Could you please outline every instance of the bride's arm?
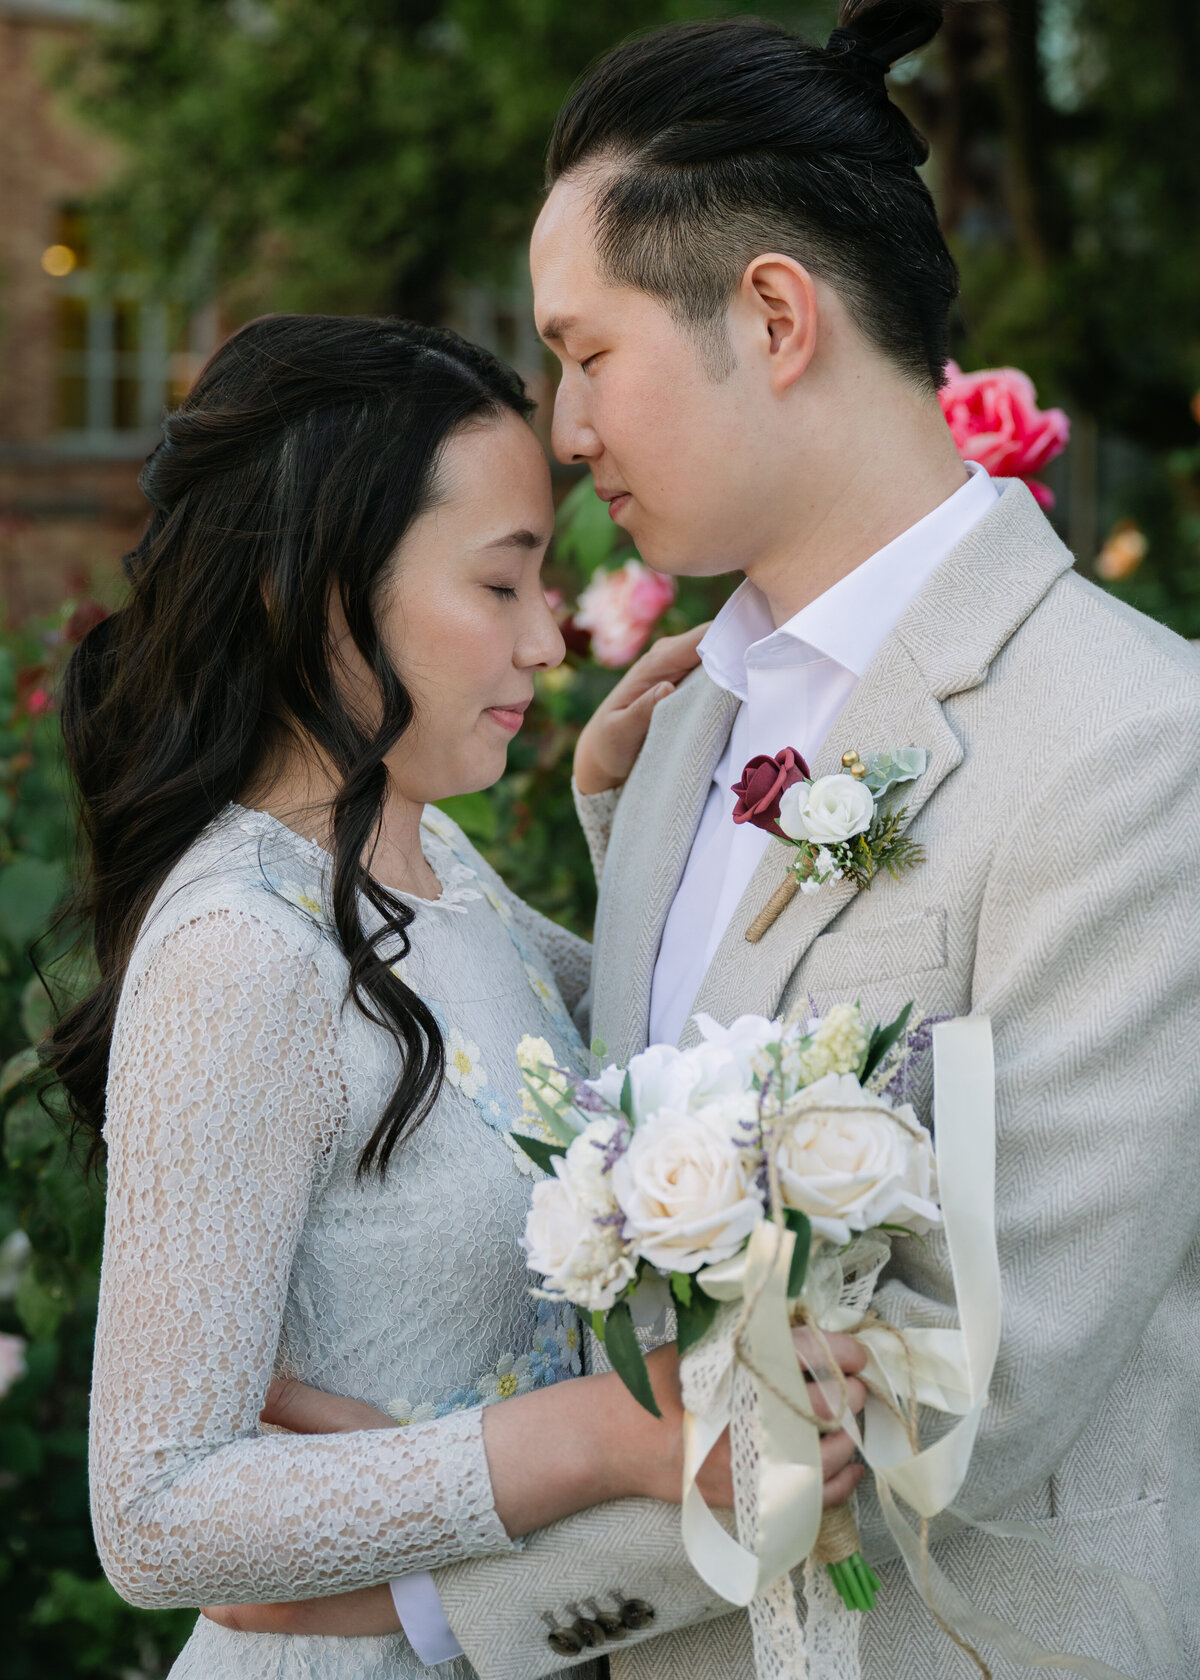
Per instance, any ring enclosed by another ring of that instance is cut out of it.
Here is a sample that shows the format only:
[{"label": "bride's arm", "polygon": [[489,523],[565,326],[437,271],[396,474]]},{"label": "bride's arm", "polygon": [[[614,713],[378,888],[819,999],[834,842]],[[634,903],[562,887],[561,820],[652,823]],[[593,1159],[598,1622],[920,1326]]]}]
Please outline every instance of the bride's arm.
[{"label": "bride's arm", "polygon": [[[656,1488],[676,1444],[669,1420],[657,1425],[606,1376],[523,1395],[494,1409],[486,1447],[478,1409],[398,1430],[320,1435],[261,1435],[258,1415],[272,1375],[294,1254],[310,1200],[340,1126],[345,1101],[336,1046],[337,986],[320,977],[317,934],[308,943],[247,912],[222,909],[197,916],[162,940],[125,989],[113,1046],[108,1107],[109,1188],[91,1426],[91,1484],[96,1541],[109,1578],[127,1600],[146,1607],[305,1597],[350,1589],[461,1558],[511,1550],[512,1536],[599,1501]],[[529,1475],[528,1441],[538,1441],[538,1474]]]}]

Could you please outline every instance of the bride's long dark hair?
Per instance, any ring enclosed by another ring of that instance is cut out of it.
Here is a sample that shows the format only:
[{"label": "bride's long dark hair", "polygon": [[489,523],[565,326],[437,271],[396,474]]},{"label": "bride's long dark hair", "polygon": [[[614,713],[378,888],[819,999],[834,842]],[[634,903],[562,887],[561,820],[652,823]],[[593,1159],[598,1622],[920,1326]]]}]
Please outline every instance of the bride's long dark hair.
[{"label": "bride's long dark hair", "polygon": [[[494,357],[450,332],[383,318],[276,316],[243,327],[215,354],[182,406],[170,416],[139,481],[152,509],[146,534],[126,560],[129,601],[88,635],[69,662],[62,691],[62,720],[68,758],[79,792],[86,867],[74,908],[94,944],[99,984],[57,1022],[47,1054],[94,1159],[101,1147],[109,1053],[118,998],[138,929],[163,881],[211,819],[266,769],[289,732],[314,742],[341,778],[332,810],[332,906],[338,939],[349,963],[349,993],[362,1012],[394,1034],[404,1069],[358,1166],[383,1172],[396,1145],[429,1111],[444,1072],[444,1045],[430,1009],[393,973],[396,934],[407,951],[412,910],[370,878],[362,863],[377,836],[386,790],[385,756],[412,721],[413,705],[380,640],[374,606],[398,543],[433,495],[439,456],[447,440],[466,424],[532,411],[520,379]],[[354,643],[378,685],[382,720],[372,734],[343,702],[332,675],[327,624],[331,590],[337,590]],[[382,917],[383,929],[368,938],[360,916],[360,893]]]}]

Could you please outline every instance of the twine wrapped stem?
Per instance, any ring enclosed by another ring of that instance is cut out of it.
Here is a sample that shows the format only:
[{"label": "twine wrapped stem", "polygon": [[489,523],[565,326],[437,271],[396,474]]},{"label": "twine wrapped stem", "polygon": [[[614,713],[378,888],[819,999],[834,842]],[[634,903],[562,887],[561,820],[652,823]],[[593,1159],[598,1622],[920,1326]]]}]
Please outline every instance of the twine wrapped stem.
[{"label": "twine wrapped stem", "polygon": [[746,942],[758,943],[799,891],[799,883],[794,873],[790,871],[785,879],[777,889],[762,911],[757,915],[746,930],[745,936]]}]

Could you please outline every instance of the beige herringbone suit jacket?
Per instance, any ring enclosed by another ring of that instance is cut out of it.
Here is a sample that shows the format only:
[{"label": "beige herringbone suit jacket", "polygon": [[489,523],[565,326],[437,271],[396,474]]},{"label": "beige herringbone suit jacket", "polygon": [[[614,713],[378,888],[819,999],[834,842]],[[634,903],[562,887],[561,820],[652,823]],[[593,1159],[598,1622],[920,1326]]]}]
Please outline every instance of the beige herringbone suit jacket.
[{"label": "beige herringbone suit jacket", "polygon": [[[813,772],[836,771],[842,751],[924,746],[929,769],[909,792],[910,832],[927,850],[921,868],[859,894],[843,883],[795,900],[757,946],[743,932],[783,876],[780,851],[769,847],[700,986],[695,1007],[726,1021],[745,1011],[771,1015],[810,995],[818,1009],[859,998],[868,1014],[888,1019],[911,997],[919,1014],[987,1013],[994,1023],[998,1100],[998,1225],[1005,1323],[991,1400],[958,1509],[975,1518],[1031,1521],[1054,1545],[1050,1551],[948,1524],[936,1533],[937,1561],[978,1607],[1023,1628],[1050,1650],[1095,1654],[1142,1680],[1195,1680],[1200,1674],[1200,661],[1188,644],[1082,581],[1024,485],[1009,481],[990,512],[935,572],[854,691]],[[629,1500],[586,1513],[534,1536],[524,1556],[458,1564],[436,1575],[452,1625],[484,1680],[532,1680],[561,1666],[546,1645],[546,1623],[589,1594],[634,1593],[655,1605],[654,1635],[610,1650],[613,1680],[752,1680],[748,1621],[713,1598],[682,1560],[673,1509]],[[661,705],[605,841],[606,798],[585,814],[602,875],[596,939],[593,1029],[619,1061],[643,1048],[658,942],[737,703],[698,672]],[[859,1497],[866,1549],[883,1578],[883,1596],[862,1627],[865,1680],[948,1680],[976,1672],[935,1626],[894,1555],[869,1488]],[[899,1245],[878,1305],[898,1325],[952,1323],[946,1248],[937,1238]],[[1151,1662],[1114,1586],[1075,1567],[1100,1562],[1151,1582],[1168,1605],[1179,1657]],[[996,1658],[996,1680],[1034,1672]]]}]

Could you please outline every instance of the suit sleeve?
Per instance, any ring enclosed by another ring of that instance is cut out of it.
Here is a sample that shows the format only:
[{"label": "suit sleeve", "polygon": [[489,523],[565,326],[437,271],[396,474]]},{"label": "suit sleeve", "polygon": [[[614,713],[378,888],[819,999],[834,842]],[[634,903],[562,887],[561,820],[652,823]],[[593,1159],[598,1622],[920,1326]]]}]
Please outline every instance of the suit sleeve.
[{"label": "suit sleeve", "polygon": [[[486,1561],[437,1569],[433,1577],[448,1621],[481,1680],[535,1680],[593,1661],[598,1652],[586,1647],[574,1657],[562,1654],[550,1643],[553,1632],[600,1611],[612,1616],[633,1599],[653,1618],[623,1633],[620,1649],[732,1613],[732,1605],[713,1592],[690,1567],[681,1539],[679,1506],[643,1499],[625,1499],[586,1510],[528,1536],[523,1550],[502,1560],[502,1568],[489,1568]],[[729,1513],[716,1514],[730,1524]]]},{"label": "suit sleeve", "polygon": [[[1177,1278],[1200,1228],[1200,1039],[1195,1018],[1200,990],[1200,894],[1195,863],[1200,816],[1200,708],[1192,695],[1172,710],[1134,717],[1049,764],[1031,769],[1032,793],[1017,800],[983,897],[973,978],[972,1011],[992,1018],[997,1077],[997,1226],[1004,1308],[1002,1340],[991,1395],[957,1509],[978,1520],[993,1517],[1046,1483],[1127,1369],[1151,1317]],[[892,1279],[876,1294],[876,1310],[900,1327],[954,1324],[944,1247],[914,1260],[913,1284]],[[875,1558],[892,1551],[873,1493],[863,1498],[864,1535]],[[941,1425],[927,1413],[921,1436],[932,1439]]]}]

